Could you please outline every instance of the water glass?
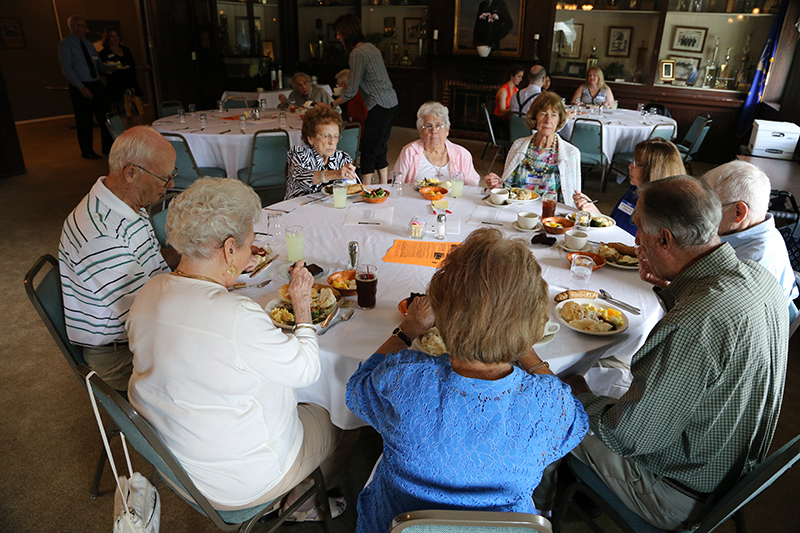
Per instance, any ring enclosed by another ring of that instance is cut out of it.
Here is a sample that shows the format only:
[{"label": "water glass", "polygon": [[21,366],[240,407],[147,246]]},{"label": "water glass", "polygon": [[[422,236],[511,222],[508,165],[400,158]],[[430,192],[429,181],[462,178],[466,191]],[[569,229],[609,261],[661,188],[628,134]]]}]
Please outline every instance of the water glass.
[{"label": "water glass", "polygon": [[298,225],[287,226],[285,233],[285,237],[287,248],[287,253],[288,261],[292,264],[304,258],[304,242],[303,227]]},{"label": "water glass", "polygon": [[451,184],[451,189],[450,193],[453,198],[460,198],[463,194],[464,181],[464,177],[462,172],[456,172],[453,177]]},{"label": "water glass", "polygon": [[260,99],[260,108],[262,109],[266,109],[266,99]]},{"label": "water glass", "polygon": [[194,104],[189,104],[188,109],[189,107],[189,112],[192,117],[196,116],[196,105]]},{"label": "water glass", "polygon": [[644,108],[644,104],[643,103],[639,103],[638,105],[637,103],[637,110],[640,114],[642,112]]},{"label": "water glass", "polygon": [[180,123],[185,123],[186,121],[185,116],[185,112],[182,108],[178,110],[179,119]]},{"label": "water glass", "polygon": [[240,117],[240,129],[242,134],[246,133],[247,121],[246,114],[243,113]]},{"label": "water glass", "polygon": [[404,185],[404,174],[401,172],[392,172],[392,192],[395,197],[398,198],[402,197],[403,193]]},{"label": "water glass", "polygon": [[217,111],[221,113],[224,112],[224,104],[222,100],[217,100],[216,105],[216,107]]},{"label": "water glass", "polygon": [[206,113],[200,113],[199,117],[200,119],[200,129],[203,130],[206,128],[207,124],[207,120]]},{"label": "water glass", "polygon": [[282,112],[279,115],[279,119],[280,127],[281,129],[285,129],[287,125],[286,113]]},{"label": "water glass", "polygon": [[595,264],[592,258],[588,256],[577,255],[572,257],[572,263],[570,269],[570,276],[569,289],[574,290],[583,290],[587,289]]}]

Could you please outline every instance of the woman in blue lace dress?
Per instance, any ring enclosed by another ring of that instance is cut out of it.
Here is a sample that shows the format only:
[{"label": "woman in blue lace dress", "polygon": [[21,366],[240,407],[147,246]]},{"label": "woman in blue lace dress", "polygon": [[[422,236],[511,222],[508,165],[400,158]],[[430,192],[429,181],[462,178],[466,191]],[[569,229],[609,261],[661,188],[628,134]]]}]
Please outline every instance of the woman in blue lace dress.
[{"label": "woman in blue lace dress", "polygon": [[[404,320],[377,352],[351,377],[347,387],[347,407],[381,434],[385,447],[372,481],[358,497],[358,533],[387,532],[392,519],[400,513],[423,509],[460,509],[536,513],[531,497],[545,467],[578,445],[588,430],[588,419],[580,403],[530,347],[541,338],[548,315],[548,288],[541,276],[541,268],[523,242],[506,239],[496,229],[481,229],[472,233],[460,246],[451,251],[430,282],[427,296],[414,299]],[[438,357],[409,349],[412,339],[428,331],[434,320],[448,351]]]}]

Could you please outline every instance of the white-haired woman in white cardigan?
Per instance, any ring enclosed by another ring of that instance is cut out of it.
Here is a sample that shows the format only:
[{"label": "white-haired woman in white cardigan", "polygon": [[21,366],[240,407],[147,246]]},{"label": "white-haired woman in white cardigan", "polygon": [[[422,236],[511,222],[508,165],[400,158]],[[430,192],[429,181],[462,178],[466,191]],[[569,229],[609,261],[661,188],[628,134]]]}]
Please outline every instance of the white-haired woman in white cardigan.
[{"label": "white-haired woman in white cardigan", "polygon": [[487,186],[492,188],[507,187],[519,187],[532,190],[540,195],[551,192],[557,193],[559,202],[574,206],[573,194],[581,189],[580,151],[574,146],[560,138],[557,133],[566,123],[567,114],[559,96],[551,92],[545,92],[535,99],[526,116],[526,126],[537,131],[534,135],[518,139],[512,146],[507,156],[502,179],[494,173],[487,174],[486,179]]}]

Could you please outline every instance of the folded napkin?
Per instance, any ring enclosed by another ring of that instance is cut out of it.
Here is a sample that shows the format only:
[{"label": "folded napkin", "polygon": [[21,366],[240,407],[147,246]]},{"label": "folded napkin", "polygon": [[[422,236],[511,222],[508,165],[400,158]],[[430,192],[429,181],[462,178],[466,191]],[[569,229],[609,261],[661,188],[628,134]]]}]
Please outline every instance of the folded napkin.
[{"label": "folded napkin", "polygon": [[392,222],[394,207],[368,207],[367,206],[351,206],[348,211],[343,225],[352,225],[356,226],[360,225],[369,226],[390,226]]}]

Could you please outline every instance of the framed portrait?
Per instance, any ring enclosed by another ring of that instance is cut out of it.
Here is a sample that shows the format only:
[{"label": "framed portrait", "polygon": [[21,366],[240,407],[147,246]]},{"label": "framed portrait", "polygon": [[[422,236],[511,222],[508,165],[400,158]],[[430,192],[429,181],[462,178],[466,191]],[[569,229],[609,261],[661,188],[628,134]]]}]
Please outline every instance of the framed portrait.
[{"label": "framed portrait", "polygon": [[586,64],[583,62],[567,62],[565,70],[565,74],[570,77],[584,78],[586,74]]},{"label": "framed portrait", "polygon": [[690,27],[676,26],[673,40],[671,46],[671,50],[691,52],[694,53],[702,53],[703,51],[708,29],[699,27]]},{"label": "framed portrait", "polygon": [[558,31],[557,37],[559,40],[559,48],[561,52],[561,56],[565,58],[580,58],[581,54],[583,30],[583,24],[564,24]]},{"label": "framed portrait", "polygon": [[522,41],[525,0],[455,0],[455,8],[453,53],[458,54],[477,55],[477,46],[491,46],[493,55],[512,57],[520,57]]},{"label": "framed portrait", "polygon": [[659,78],[661,82],[670,82],[675,81],[675,69],[676,61],[671,59],[663,59],[659,61]]},{"label": "framed portrait", "polygon": [[21,22],[20,19],[14,18],[0,18],[0,40],[4,48],[15,49],[25,49],[25,42],[21,26]]},{"label": "framed portrait", "polygon": [[613,26],[609,28],[607,51],[607,57],[630,57],[633,27],[615,27]]},{"label": "framed portrait", "polygon": [[404,40],[405,44],[417,44],[419,40],[421,31],[422,19],[420,18],[403,18],[404,26]]},{"label": "framed portrait", "polygon": [[675,60],[675,80],[686,81],[692,73],[699,70],[700,62],[700,58],[696,58],[674,55],[668,55],[669,59]]}]

